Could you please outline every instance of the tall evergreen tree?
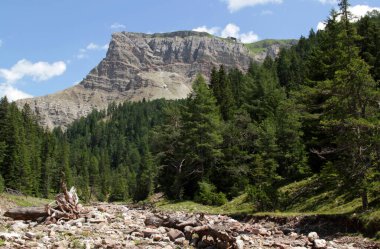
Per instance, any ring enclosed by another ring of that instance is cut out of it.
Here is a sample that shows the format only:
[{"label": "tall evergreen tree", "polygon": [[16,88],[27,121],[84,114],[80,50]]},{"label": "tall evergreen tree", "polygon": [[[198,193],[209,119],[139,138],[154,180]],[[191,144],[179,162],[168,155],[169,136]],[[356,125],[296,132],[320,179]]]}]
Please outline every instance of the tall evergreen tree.
[{"label": "tall evergreen tree", "polygon": [[187,176],[189,180],[188,184],[185,187],[185,194],[190,197],[194,194],[197,187],[197,182],[209,177],[217,160],[222,156],[221,150],[219,147],[222,142],[222,138],[220,129],[221,121],[219,110],[216,104],[216,100],[211,91],[206,84],[204,78],[200,75],[198,75],[193,85],[193,92],[188,98],[182,112],[182,119],[183,125],[181,133],[182,148],[185,156],[184,161],[185,164],[182,170],[182,174]]},{"label": "tall evergreen tree", "polygon": [[336,68],[333,78],[319,82],[316,88],[320,93],[326,95],[322,104],[323,112],[320,124],[332,134],[335,134],[331,142],[334,149],[325,149],[319,152],[320,154],[333,153],[337,156],[333,159],[333,164],[341,175],[341,179],[347,182],[354,192],[360,194],[362,201],[362,205],[365,210],[368,206],[368,186],[369,176],[378,166],[376,162],[376,157],[377,139],[380,126],[378,120],[378,103],[380,95],[376,88],[376,84],[369,72],[369,67],[359,55],[359,50],[355,45],[355,40],[358,39],[353,26],[349,20],[348,1],[342,0],[339,5],[342,17],[338,38],[335,42],[341,58],[332,65]]}]

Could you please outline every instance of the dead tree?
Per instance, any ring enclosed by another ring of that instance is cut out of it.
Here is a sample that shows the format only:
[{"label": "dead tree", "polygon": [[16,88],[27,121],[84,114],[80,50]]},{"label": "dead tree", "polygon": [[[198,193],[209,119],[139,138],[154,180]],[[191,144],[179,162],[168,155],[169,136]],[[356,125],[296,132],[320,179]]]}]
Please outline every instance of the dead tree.
[{"label": "dead tree", "polygon": [[68,192],[65,182],[61,180],[61,189],[62,193],[60,193],[55,197],[55,201],[42,207],[19,207],[11,209],[4,213],[4,216],[9,217],[16,220],[42,220],[48,223],[54,223],[60,220],[64,220],[77,219],[85,215],[80,204],[79,203],[79,199],[76,193],[76,190],[73,186]]}]

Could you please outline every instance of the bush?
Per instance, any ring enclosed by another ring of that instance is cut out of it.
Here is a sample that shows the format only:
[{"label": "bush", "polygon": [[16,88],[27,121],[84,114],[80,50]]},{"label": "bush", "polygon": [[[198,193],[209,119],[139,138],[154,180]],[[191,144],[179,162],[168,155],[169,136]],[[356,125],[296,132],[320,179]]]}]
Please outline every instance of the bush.
[{"label": "bush", "polygon": [[277,205],[278,199],[277,191],[271,187],[269,186],[249,186],[246,191],[247,193],[248,200],[254,203],[257,210],[260,211],[266,211],[273,210],[275,209]]},{"label": "bush", "polygon": [[197,193],[194,198],[195,201],[202,204],[207,205],[211,205],[220,206],[226,203],[227,199],[225,194],[221,192],[218,193],[215,186],[213,184],[206,182],[202,181],[204,182],[198,182],[198,185],[199,189]]},{"label": "bush", "polygon": [[2,177],[0,173],[0,192],[1,194],[4,190],[5,186],[3,177]]}]

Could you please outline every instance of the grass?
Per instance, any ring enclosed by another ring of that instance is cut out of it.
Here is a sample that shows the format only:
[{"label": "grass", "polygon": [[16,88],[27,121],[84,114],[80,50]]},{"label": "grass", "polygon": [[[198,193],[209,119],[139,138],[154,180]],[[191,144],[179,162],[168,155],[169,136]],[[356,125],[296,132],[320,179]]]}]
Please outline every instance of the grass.
[{"label": "grass", "polygon": [[195,213],[219,214],[249,214],[253,212],[253,205],[246,201],[246,194],[239,196],[227,203],[221,206],[210,206],[204,205],[191,201],[172,202],[167,200],[159,201],[161,202],[156,203],[156,206],[159,210],[172,212],[175,211],[181,211]]},{"label": "grass", "polygon": [[250,52],[250,53],[254,55],[262,52],[266,51],[267,48],[272,45],[277,44],[281,46],[288,46],[296,43],[297,40],[291,39],[275,40],[277,39],[266,39],[254,43],[244,44],[244,45]]},{"label": "grass", "polygon": [[52,200],[28,196],[21,196],[11,195],[6,193],[2,193],[1,195],[0,193],[0,198],[4,200],[5,201],[13,203],[18,206],[26,207],[29,206],[41,206],[49,203],[53,201]]},{"label": "grass", "polygon": [[380,198],[377,196],[369,196],[370,205],[370,209],[366,211],[361,210],[361,199],[351,195],[346,191],[342,192],[338,186],[330,183],[327,187],[316,175],[307,179],[284,186],[279,189],[281,200],[281,210],[273,212],[256,212],[253,204],[247,201],[247,196],[244,194],[219,207],[213,206],[206,206],[192,201],[172,202],[165,200],[156,203],[157,208],[164,211],[182,211],[195,213],[224,214],[236,216],[243,216],[248,215],[258,217],[284,217],[319,216],[335,218],[339,217],[362,224],[362,232],[373,237],[380,239]]}]

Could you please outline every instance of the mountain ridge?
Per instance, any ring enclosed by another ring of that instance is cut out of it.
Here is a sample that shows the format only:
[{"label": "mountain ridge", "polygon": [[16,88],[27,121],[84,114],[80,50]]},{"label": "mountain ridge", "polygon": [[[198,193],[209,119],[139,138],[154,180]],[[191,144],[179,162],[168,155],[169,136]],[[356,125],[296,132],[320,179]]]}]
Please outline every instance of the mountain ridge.
[{"label": "mountain ridge", "polygon": [[276,44],[261,53],[254,55],[250,52],[246,45],[232,38],[220,38],[204,32],[188,31],[175,31],[177,32],[148,34],[132,32],[119,32],[113,33],[106,56],[97,66],[93,68],[85,78],[78,84],[72,87],[49,95],[16,101],[20,108],[26,104],[30,106],[33,112],[37,114],[41,125],[50,129],[59,126],[65,128],[73,121],[88,114],[94,109],[106,109],[109,104],[113,102],[120,103],[126,101],[154,100],[159,98],[172,99],[186,98],[191,91],[191,85],[196,75],[201,72],[207,79],[212,68],[223,64],[226,68],[237,68],[242,71],[246,71],[252,61],[262,62],[267,55],[274,57],[283,45]]}]

